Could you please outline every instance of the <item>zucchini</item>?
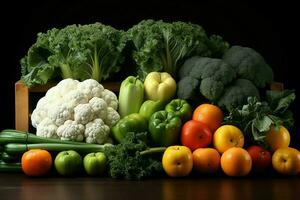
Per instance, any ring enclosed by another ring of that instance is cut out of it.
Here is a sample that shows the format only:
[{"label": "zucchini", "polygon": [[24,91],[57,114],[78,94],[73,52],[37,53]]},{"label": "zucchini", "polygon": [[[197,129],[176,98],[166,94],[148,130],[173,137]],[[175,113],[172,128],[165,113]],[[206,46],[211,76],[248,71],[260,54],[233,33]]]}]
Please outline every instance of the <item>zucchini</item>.
[{"label": "zucchini", "polygon": [[69,144],[80,145],[84,145],[87,143],[82,142],[78,142],[63,140],[55,139],[40,137],[34,134],[16,130],[10,129],[5,129],[0,132],[0,146],[5,144],[12,143],[25,143],[23,144],[30,143],[54,143]]},{"label": "zucchini", "polygon": [[21,163],[6,163],[2,161],[0,161],[0,172],[22,172],[22,170]]},{"label": "zucchini", "polygon": [[20,156],[16,155],[12,155],[7,153],[8,152],[2,152],[1,156],[1,160],[6,163],[16,163],[21,161],[21,160]]},{"label": "zucchini", "polygon": [[30,144],[25,144],[9,143],[4,146],[5,150],[5,152],[12,155],[21,154],[22,154],[27,151],[33,149],[42,149],[53,152],[57,152],[69,150],[73,150],[78,152],[79,153],[83,153],[85,154],[95,152],[103,152],[107,147],[111,147],[114,145],[110,144],[106,144],[102,145],[96,144],[89,144],[83,145],[71,144],[51,143]]}]

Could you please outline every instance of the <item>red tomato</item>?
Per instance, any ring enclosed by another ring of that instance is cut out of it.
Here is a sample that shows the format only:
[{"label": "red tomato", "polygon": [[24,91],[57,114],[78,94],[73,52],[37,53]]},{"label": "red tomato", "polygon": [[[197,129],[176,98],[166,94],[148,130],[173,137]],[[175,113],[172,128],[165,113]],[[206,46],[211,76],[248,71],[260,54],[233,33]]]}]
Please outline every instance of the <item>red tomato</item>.
[{"label": "red tomato", "polygon": [[262,171],[266,169],[271,165],[271,161],[272,161],[270,152],[261,147],[262,146],[252,145],[254,146],[250,146],[247,150],[250,155],[252,160],[253,168],[257,171]]},{"label": "red tomato", "polygon": [[181,141],[182,145],[189,147],[192,151],[198,148],[202,148],[206,147],[211,143],[212,139],[212,133],[209,127],[205,124],[201,122],[193,120],[190,120],[183,125],[181,133]]}]

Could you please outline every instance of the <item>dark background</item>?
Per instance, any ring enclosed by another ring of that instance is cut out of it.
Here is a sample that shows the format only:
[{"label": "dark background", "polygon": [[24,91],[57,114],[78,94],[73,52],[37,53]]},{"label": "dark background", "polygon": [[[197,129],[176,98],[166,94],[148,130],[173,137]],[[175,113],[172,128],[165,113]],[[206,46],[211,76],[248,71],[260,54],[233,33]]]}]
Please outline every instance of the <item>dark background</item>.
[{"label": "dark background", "polygon": [[[1,46],[0,99],[0,129],[9,128],[14,128],[14,83],[20,79],[20,70],[19,61],[26,53],[28,49],[35,41],[37,32],[44,32],[48,29],[55,27],[60,28],[70,24],[84,24],[98,21],[119,29],[126,29],[144,19],[152,18],[168,21],[188,21],[199,24],[210,34],[219,34],[232,45],[237,44],[251,47],[261,53],[274,70],[276,81],[283,82],[286,88],[296,89],[297,96],[300,97],[297,71],[299,56],[299,38],[295,29],[300,25],[297,21],[295,5],[288,1],[280,2],[275,1],[262,3],[258,1],[218,1],[214,0],[206,1],[142,1],[135,2],[110,0],[102,1],[58,1],[11,1],[5,5],[1,5]],[[298,98],[292,107],[296,120],[295,127],[291,130],[292,138],[292,145],[300,146],[300,126],[298,125],[300,118],[298,113],[300,100]]]}]

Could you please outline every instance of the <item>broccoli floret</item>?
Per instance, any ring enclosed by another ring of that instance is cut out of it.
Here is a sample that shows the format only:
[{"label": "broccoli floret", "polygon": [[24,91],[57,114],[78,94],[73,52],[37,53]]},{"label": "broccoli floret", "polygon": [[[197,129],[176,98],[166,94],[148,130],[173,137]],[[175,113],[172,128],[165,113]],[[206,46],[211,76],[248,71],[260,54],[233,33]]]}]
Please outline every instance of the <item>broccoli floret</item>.
[{"label": "broccoli floret", "polygon": [[[230,83],[234,80],[235,76],[235,72],[228,64],[224,62],[220,59],[216,59],[205,57],[192,57],[191,59],[187,60],[181,69],[181,75],[186,75],[186,77],[192,77],[189,79],[182,79],[185,83],[191,83],[191,80],[195,79],[199,81],[200,85],[200,91],[203,96],[209,100],[214,102],[221,96],[226,85]],[[178,87],[178,97],[186,99],[186,94],[190,94],[194,91],[194,87],[190,88],[189,84],[185,84],[187,87]],[[197,83],[194,81],[192,82],[195,84]]]},{"label": "broccoli floret", "polygon": [[180,80],[177,86],[178,86],[177,94],[179,98],[188,100],[187,99],[191,100],[195,97],[197,93],[197,89],[199,85],[199,81],[196,79],[189,76],[187,76]]},{"label": "broccoli floret", "polygon": [[273,72],[271,67],[266,63],[264,59],[259,53],[249,47],[233,46],[227,51],[226,51],[223,57],[223,60],[233,67],[236,71],[238,77],[243,79],[247,79],[251,81],[255,84],[256,87],[262,88],[269,84],[273,81]]},{"label": "broccoli floret", "polygon": [[246,103],[249,96],[260,98],[258,89],[255,86],[252,82],[246,79],[238,79],[232,83],[229,87],[225,88],[224,92],[220,99],[218,100],[217,104],[221,107],[226,107],[226,109],[230,111],[232,108],[237,107]]}]

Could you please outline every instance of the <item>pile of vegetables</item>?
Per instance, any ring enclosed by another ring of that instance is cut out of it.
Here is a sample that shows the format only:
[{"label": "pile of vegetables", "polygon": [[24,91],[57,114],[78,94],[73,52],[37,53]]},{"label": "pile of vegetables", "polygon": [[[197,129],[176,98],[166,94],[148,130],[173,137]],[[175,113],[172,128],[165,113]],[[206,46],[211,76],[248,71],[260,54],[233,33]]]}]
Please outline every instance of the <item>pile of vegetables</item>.
[{"label": "pile of vegetables", "polygon": [[154,154],[158,154],[164,151],[165,147],[155,148],[149,148],[145,142],[146,133],[128,133],[122,142],[117,145],[106,144],[102,145],[60,140],[41,137],[37,136],[34,134],[8,129],[0,132],[0,146],[3,147],[1,154],[0,172],[21,172],[21,158],[24,153],[30,150],[41,149],[51,152],[54,157],[57,153],[72,150],[84,156],[90,153],[97,152],[102,152],[107,156],[108,162],[106,163],[109,175],[113,178],[140,179],[157,175],[162,174],[162,167],[159,159],[155,159],[149,155]]},{"label": "pile of vegetables", "polygon": [[[189,175],[193,171],[198,174],[216,173],[221,169],[227,176],[245,176],[251,172],[264,172],[272,166],[274,170],[282,174],[293,175],[300,173],[300,151],[290,147],[290,134],[288,130],[294,123],[292,112],[289,108],[295,98],[294,90],[270,91],[266,89],[275,80],[272,69],[258,52],[249,47],[231,46],[218,35],[207,36],[203,28],[196,24],[180,22],[169,23],[161,21],[144,20],[126,31],[117,30],[109,26],[98,23],[87,25],[73,25],[60,29],[55,28],[39,34],[36,42],[21,61],[22,71],[22,79],[28,87],[46,83],[51,80],[62,80],[48,91],[38,102],[31,116],[31,123],[36,129],[36,134],[26,133],[14,130],[3,130],[0,134],[0,171],[21,171],[30,176],[46,175],[54,164],[57,173],[65,176],[78,175],[84,169],[87,175],[108,175],[113,178],[128,179],[141,179],[163,175],[163,171],[171,177],[180,177]],[[123,75],[125,71],[129,76],[122,81],[118,96],[102,86],[99,82]],[[33,157],[45,161],[43,171],[36,173],[32,171],[30,163],[41,165],[39,161],[31,160],[30,153],[38,155]],[[128,68],[128,62],[135,67]],[[287,166],[285,162],[293,163]]]}]

